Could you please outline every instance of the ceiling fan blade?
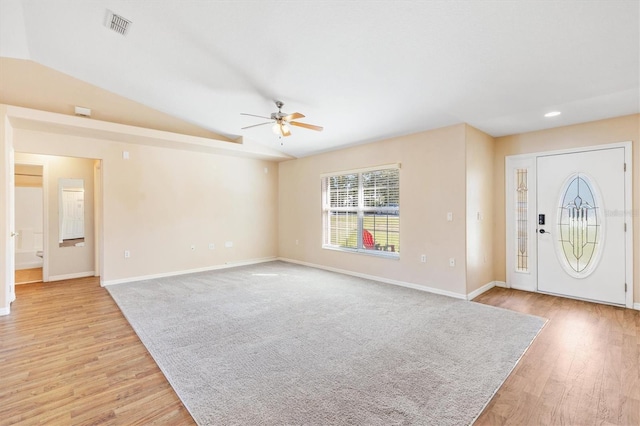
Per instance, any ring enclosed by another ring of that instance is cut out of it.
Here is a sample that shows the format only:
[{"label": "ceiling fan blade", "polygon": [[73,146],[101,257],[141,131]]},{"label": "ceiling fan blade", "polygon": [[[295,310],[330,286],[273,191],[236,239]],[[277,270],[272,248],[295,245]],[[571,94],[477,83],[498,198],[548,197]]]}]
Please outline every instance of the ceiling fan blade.
[{"label": "ceiling fan blade", "polygon": [[240,113],[240,115],[250,116],[255,117],[267,119],[271,119],[271,117],[268,117],[257,115],[246,113]]},{"label": "ceiling fan blade", "polygon": [[317,131],[322,131],[323,129],[323,127],[310,124],[292,121],[288,123],[291,125],[301,127]]},{"label": "ceiling fan blade", "polygon": [[296,112],[295,113],[287,115],[288,116],[283,117],[284,120],[289,122],[289,121],[305,117],[303,114]]},{"label": "ceiling fan blade", "polygon": [[274,122],[272,121],[268,121],[270,122],[266,122],[257,124],[244,127],[240,128],[243,129],[247,129],[251,128],[268,124],[272,124]]}]

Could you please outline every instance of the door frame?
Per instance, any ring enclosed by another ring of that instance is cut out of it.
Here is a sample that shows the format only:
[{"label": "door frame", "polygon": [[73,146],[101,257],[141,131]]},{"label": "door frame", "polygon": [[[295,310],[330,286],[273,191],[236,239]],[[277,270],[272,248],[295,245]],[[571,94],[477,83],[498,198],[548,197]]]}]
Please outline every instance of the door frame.
[{"label": "door frame", "polygon": [[[627,284],[627,290],[625,298],[625,307],[633,308],[634,279],[633,274],[633,186],[632,141],[624,141],[615,143],[514,155],[505,157],[505,233],[506,279],[506,287],[527,291],[538,292],[537,269],[537,238],[535,238],[537,229],[537,216],[536,165],[538,157],[544,156],[594,151],[616,148],[623,148],[626,167],[625,178],[625,209],[624,213],[626,226],[625,241],[625,280]],[[529,265],[528,271],[517,271],[514,258],[516,240],[515,235],[516,228],[514,210],[515,202],[515,190],[514,173],[516,169],[526,169],[528,173],[528,190],[529,190],[527,214],[528,223],[527,228],[528,236],[527,240],[528,246],[527,250]]]}]

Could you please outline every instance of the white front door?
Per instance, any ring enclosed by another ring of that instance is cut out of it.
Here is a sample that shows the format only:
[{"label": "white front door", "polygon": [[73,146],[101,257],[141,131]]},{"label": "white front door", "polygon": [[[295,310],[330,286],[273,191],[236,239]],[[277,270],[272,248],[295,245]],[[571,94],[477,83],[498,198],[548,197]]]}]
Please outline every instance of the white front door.
[{"label": "white front door", "polygon": [[625,275],[626,268],[625,249],[625,174],[624,170],[625,156],[624,147],[545,156],[538,156],[536,164],[537,188],[537,260],[538,291],[614,304],[624,305],[626,300]]}]

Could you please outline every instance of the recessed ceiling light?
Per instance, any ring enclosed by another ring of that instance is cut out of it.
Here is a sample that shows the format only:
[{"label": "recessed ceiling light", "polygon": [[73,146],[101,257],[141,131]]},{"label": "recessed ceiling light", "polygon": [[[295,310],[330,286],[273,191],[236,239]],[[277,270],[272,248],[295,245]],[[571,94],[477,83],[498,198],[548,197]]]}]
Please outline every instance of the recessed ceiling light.
[{"label": "recessed ceiling light", "polygon": [[553,117],[558,116],[562,113],[559,111],[552,111],[545,114],[544,113],[544,117]]}]

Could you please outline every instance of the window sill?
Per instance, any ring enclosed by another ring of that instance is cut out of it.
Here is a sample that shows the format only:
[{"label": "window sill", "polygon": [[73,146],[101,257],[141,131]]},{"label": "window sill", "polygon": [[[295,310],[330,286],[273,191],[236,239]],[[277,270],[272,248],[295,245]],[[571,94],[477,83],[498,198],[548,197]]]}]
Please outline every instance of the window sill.
[{"label": "window sill", "polygon": [[336,246],[328,245],[323,245],[322,248],[328,250],[358,254],[369,256],[391,259],[400,260],[400,252],[392,252],[380,250],[370,249],[357,249],[345,248]]}]

